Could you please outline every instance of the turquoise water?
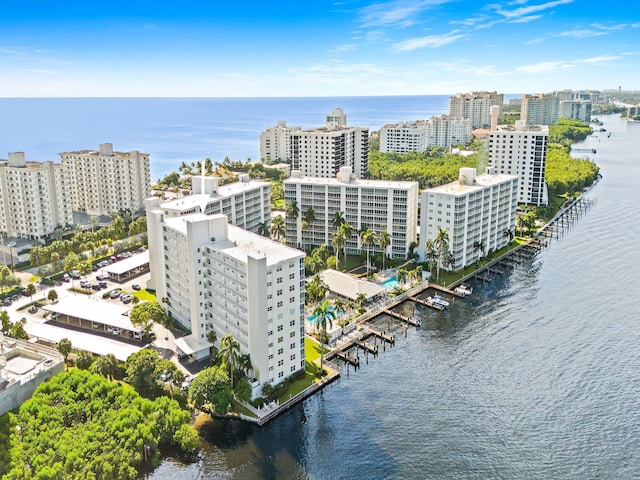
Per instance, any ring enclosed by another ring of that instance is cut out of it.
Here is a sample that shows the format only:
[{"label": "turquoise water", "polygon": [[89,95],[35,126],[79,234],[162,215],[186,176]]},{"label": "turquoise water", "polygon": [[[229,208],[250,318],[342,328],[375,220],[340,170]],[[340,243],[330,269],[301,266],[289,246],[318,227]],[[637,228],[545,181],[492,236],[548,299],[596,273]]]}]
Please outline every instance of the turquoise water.
[{"label": "turquoise water", "polygon": [[[316,322],[317,314],[316,316],[315,314],[308,317],[307,316],[307,321],[308,321],[315,324]],[[344,314],[344,311],[342,310],[338,310],[336,314],[336,318]],[[331,306],[330,305],[329,310],[333,311],[333,306]]]},{"label": "turquoise water", "polygon": [[381,285],[385,287],[388,290],[392,290],[399,286],[399,282],[397,280],[395,275],[391,277],[383,282],[382,283]]}]

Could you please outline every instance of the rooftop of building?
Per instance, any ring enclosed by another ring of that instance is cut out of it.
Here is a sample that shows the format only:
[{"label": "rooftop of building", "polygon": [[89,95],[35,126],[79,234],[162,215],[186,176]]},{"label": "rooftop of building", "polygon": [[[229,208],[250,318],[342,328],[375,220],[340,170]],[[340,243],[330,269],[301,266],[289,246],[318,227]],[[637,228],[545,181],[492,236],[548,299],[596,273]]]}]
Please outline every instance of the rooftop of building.
[{"label": "rooftop of building", "polygon": [[228,198],[259,188],[266,185],[270,185],[269,182],[253,180],[246,182],[239,181],[217,187],[216,191],[211,193],[204,193],[192,194],[184,197],[171,200],[161,203],[159,207],[166,210],[179,211],[187,211],[195,207],[200,207],[201,212],[204,212],[207,205],[211,202]]},{"label": "rooftop of building", "polygon": [[294,177],[295,171],[293,171],[292,176],[284,181],[284,183],[294,183],[318,185],[338,186],[343,185],[353,187],[391,188],[398,189],[407,189],[419,184],[418,182],[406,181],[372,180],[374,179],[362,179],[352,176],[348,182],[342,181],[337,178],[330,178],[310,177],[304,176]]},{"label": "rooftop of building", "polygon": [[498,125],[496,130],[490,133],[504,133],[508,132],[517,133],[530,133],[528,132],[547,134],[549,133],[549,127],[546,125],[526,125],[521,121],[517,121],[515,125]]},{"label": "rooftop of building", "polygon": [[97,150],[78,150],[76,151],[60,152],[60,155],[79,155],[101,157],[122,157],[127,158],[133,156],[137,154],[141,156],[149,156],[149,154],[135,151],[131,152],[114,151],[110,154],[103,154]]},{"label": "rooftop of building", "polygon": [[322,279],[329,288],[332,293],[345,297],[351,300],[355,301],[360,293],[364,294],[368,300],[379,295],[385,294],[387,290],[382,286],[363,280],[356,278],[346,273],[337,271],[332,269],[328,269],[323,271],[319,274]]},{"label": "rooftop of building", "polygon": [[32,379],[35,374],[51,369],[63,362],[63,358],[56,349],[36,344],[32,342],[5,337],[0,333],[0,398],[13,385],[26,383]]},{"label": "rooftop of building", "polygon": [[[283,261],[305,256],[303,252],[236,226],[227,224],[227,238],[217,238],[207,244],[246,264],[248,256],[265,256],[267,260],[267,265],[274,265]],[[181,217],[165,218],[164,221],[166,225],[184,234],[187,232],[187,223],[214,220],[220,221],[222,217],[226,223],[226,215],[222,214],[210,215],[197,213]]]},{"label": "rooftop of building", "polygon": [[518,179],[517,175],[491,173],[484,173],[476,176],[475,175],[474,182],[470,185],[460,180],[424,190],[425,192],[446,194],[449,195],[466,195],[475,191],[479,191],[486,187],[496,185],[501,183]]},{"label": "rooftop of building", "polygon": [[93,322],[97,324],[106,325],[131,331],[136,331],[140,330],[134,326],[128,316],[128,312],[132,309],[130,307],[101,300],[89,298],[82,296],[74,296],[60,299],[58,302],[43,306],[42,309],[62,315],[66,315]]}]

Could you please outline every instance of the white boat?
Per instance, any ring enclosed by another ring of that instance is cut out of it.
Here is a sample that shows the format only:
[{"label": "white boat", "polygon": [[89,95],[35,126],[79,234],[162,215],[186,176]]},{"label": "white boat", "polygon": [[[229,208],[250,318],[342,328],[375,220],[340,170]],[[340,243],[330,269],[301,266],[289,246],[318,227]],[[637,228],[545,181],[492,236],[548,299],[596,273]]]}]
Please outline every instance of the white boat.
[{"label": "white boat", "polygon": [[454,289],[454,292],[459,295],[464,296],[471,295],[473,291],[473,287],[470,286],[465,284],[460,285]]},{"label": "white boat", "polygon": [[444,299],[441,295],[437,294],[436,293],[433,297],[433,304],[445,308],[449,306],[449,302]]}]

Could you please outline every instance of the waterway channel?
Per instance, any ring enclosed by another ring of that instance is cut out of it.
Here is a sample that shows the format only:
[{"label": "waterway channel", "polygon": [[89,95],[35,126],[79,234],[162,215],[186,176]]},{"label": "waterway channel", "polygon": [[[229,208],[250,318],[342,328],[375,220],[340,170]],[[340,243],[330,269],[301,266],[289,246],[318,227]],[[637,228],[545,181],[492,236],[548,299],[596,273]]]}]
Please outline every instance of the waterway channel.
[{"label": "waterway channel", "polygon": [[486,283],[477,282],[472,296],[455,300],[447,311],[439,312],[417,305],[407,305],[421,321],[421,327],[407,329],[385,316],[376,319],[385,329],[396,330],[396,345],[365,361],[361,352],[361,366],[262,428],[239,422],[215,421],[204,433],[201,456],[191,464],[168,458],[147,479],[269,478],[326,479],[577,478],[640,478],[640,269],[638,265],[640,187],[640,123],[626,123],[617,116],[601,116],[608,131],[583,141],[584,147],[597,149],[594,158],[601,168],[602,180],[587,194],[598,201],[564,236],[520,266]]}]

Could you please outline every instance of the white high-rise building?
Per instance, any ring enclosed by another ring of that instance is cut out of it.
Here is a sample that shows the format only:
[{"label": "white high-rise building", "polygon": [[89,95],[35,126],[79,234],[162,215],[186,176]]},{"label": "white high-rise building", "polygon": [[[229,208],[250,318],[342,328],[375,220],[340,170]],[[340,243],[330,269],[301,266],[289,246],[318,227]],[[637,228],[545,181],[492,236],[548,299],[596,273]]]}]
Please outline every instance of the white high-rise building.
[{"label": "white high-rise building", "polygon": [[246,230],[257,232],[260,224],[269,220],[270,216],[270,182],[251,180],[249,174],[239,174],[237,182],[221,185],[219,177],[205,176],[192,176],[192,194],[187,196],[163,202],[160,206],[165,216],[169,217],[182,216],[194,213],[202,213],[206,215],[221,213],[227,215],[229,222]]},{"label": "white high-rise building", "polygon": [[525,125],[555,125],[558,123],[559,109],[559,99],[553,94],[538,94],[534,95],[523,95],[521,106],[521,119]]},{"label": "white high-rise building", "polygon": [[[360,254],[362,247],[357,232],[365,226],[379,234],[383,232],[389,233],[392,240],[385,253],[392,258],[405,258],[412,242],[417,240],[417,211],[419,182],[358,179],[351,171],[351,167],[342,167],[337,178],[304,177],[299,171],[293,171],[292,176],[284,181],[284,199],[288,206],[293,200],[297,203],[300,213],[298,218],[286,218],[286,234],[287,244],[306,250],[324,244],[331,246],[335,229],[333,221],[337,212],[342,212],[344,220],[354,228],[354,234],[347,242],[347,254]],[[302,223],[304,214],[310,207],[316,219],[303,229]],[[373,255],[383,252],[376,244],[370,250]]]},{"label": "white high-rise building", "polygon": [[496,92],[481,91],[479,92],[459,93],[449,98],[449,115],[453,117],[471,119],[472,128],[487,128],[490,124],[490,108],[495,105],[501,108],[504,102],[504,95]]},{"label": "white high-rise building", "polygon": [[393,152],[403,154],[413,152],[424,152],[427,147],[427,129],[425,121],[416,121],[412,122],[403,122],[396,124],[387,124],[380,128],[380,152]]},{"label": "white high-rise building", "polygon": [[70,188],[73,210],[93,215],[107,215],[114,211],[127,210],[134,214],[144,208],[144,200],[151,195],[149,154],[137,151],[125,152],[114,151],[111,143],[100,144],[98,151],[87,150],[59,153],[63,165],[65,165],[70,182]]},{"label": "white high-rise building", "polygon": [[591,119],[592,104],[590,100],[561,100],[559,103],[559,117],[579,120],[583,122],[589,123]]},{"label": "white high-rise building", "polygon": [[71,184],[64,166],[50,161],[40,162],[26,162],[24,152],[8,153],[8,160],[0,160],[0,231],[4,236],[37,239],[50,235],[58,226],[62,227],[73,224],[70,190]]},{"label": "white high-rise building", "polygon": [[519,177],[518,198],[519,203],[543,206],[548,205],[548,196],[547,187],[544,179],[545,173],[547,148],[549,129],[547,125],[525,125],[523,121],[519,120],[513,125],[497,125],[497,111],[494,124],[489,135],[489,162],[495,169],[496,173],[517,175]]},{"label": "white high-rise building", "polygon": [[406,153],[413,152],[423,152],[430,146],[446,147],[459,144],[470,144],[472,137],[471,119],[459,118],[443,115],[433,117],[427,120],[420,120],[412,122],[404,122],[396,124],[387,124],[380,129],[380,152]]},{"label": "white high-rise building", "polygon": [[336,108],[326,118],[326,123],[324,127],[293,132],[290,134],[292,169],[302,171],[304,175],[325,178],[333,178],[342,166],[351,166],[354,173],[361,179],[368,174],[368,153],[369,149],[368,136],[368,128],[364,127],[347,126],[346,117],[342,109]]},{"label": "white high-rise building", "polygon": [[275,127],[270,127],[260,133],[260,155],[262,161],[271,162],[276,162],[289,161],[291,158],[291,134],[302,129],[296,126],[287,126],[285,121],[279,121]]},{"label": "white high-rise building", "polygon": [[254,381],[250,381],[254,398],[259,396],[263,385],[268,382],[278,384],[294,373],[305,369],[304,328],[304,253],[229,224],[225,215],[219,214],[209,216],[197,213],[181,217],[166,217],[159,206],[158,199],[147,199],[147,216],[151,275],[158,298],[161,298],[170,317],[192,332],[176,341],[179,353],[199,359],[209,355],[210,345],[207,341],[207,332],[214,331],[219,342],[229,332],[240,345],[240,354],[250,354]]},{"label": "white high-rise building", "polygon": [[431,146],[446,147],[459,144],[468,145],[472,139],[472,128],[471,119],[467,118],[458,118],[446,115],[435,116],[427,120],[427,146]]},{"label": "white high-rise building", "polygon": [[[458,270],[473,263],[490,250],[494,251],[504,247],[511,241],[515,227],[518,177],[514,175],[498,174],[491,172],[477,176],[476,168],[461,168],[459,181],[433,188],[423,190],[421,196],[420,235],[418,254],[421,261],[427,261],[425,248],[427,240],[435,240],[440,228],[448,231],[449,249],[453,256],[454,262],[452,270]],[[484,247],[483,253],[477,249],[478,244]]]}]

